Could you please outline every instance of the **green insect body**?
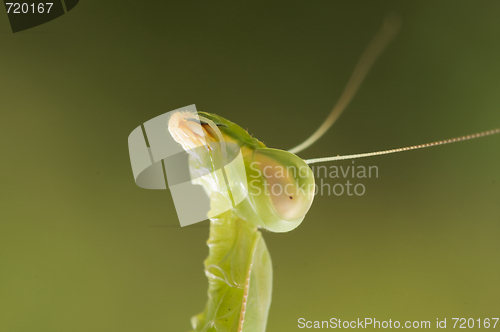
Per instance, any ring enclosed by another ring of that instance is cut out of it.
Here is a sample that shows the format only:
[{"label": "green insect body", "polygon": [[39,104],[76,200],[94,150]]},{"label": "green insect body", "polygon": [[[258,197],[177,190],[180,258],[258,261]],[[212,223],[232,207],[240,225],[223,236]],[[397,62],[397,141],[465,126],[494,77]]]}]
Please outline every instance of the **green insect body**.
[{"label": "green insect body", "polygon": [[[219,116],[198,111],[199,122],[193,121],[192,114],[186,113],[176,113],[169,122],[169,130],[172,135],[190,154],[190,170],[192,175],[208,168],[210,176],[200,177],[192,181],[201,185],[210,198],[210,233],[208,242],[209,255],[205,262],[205,273],[209,282],[208,301],[203,312],[193,317],[191,321],[194,331],[261,332],[265,331],[272,292],[272,269],[271,258],[259,228],[263,228],[274,232],[287,232],[298,226],[311,206],[314,194],[314,178],[311,170],[302,159],[289,152],[268,148],[237,125]],[[242,155],[243,165],[229,166],[225,168],[225,179],[214,170],[219,168],[225,151],[208,148],[211,142],[237,143]],[[228,209],[236,192],[229,189],[240,187],[246,183],[244,200]],[[193,147],[205,149],[205,153],[192,152]],[[279,191],[268,190],[272,185],[283,190]]]},{"label": "green insect body", "polygon": [[[376,59],[397,33],[400,25],[400,18],[390,14],[363,54],[337,103],[323,123],[309,138],[289,151],[267,148],[263,143],[252,137],[239,126],[217,115],[201,112],[197,113],[175,112],[169,120],[168,129],[172,137],[190,154],[189,165],[193,184],[200,184],[210,198],[210,210],[207,216],[210,220],[209,255],[205,262],[205,272],[209,280],[208,301],[203,312],[192,318],[192,325],[195,332],[264,332],[271,300],[272,286],[272,266],[270,256],[259,228],[274,232],[287,232],[297,227],[303,220],[313,201],[315,187],[313,173],[307,164],[368,157],[413,150],[468,140],[500,133],[500,128],[474,134],[436,142],[381,151],[303,160],[294,154],[303,150],[315,142],[330,128],[352,99]],[[228,163],[231,152],[225,145],[237,146],[237,152],[241,154],[240,162]],[[276,192],[271,189],[277,186],[280,190]]]}]

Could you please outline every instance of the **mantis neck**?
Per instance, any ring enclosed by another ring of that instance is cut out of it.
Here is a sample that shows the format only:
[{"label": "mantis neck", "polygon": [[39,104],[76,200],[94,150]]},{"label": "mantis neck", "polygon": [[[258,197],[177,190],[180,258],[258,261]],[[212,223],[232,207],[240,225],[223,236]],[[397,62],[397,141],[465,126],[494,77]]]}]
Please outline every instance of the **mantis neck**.
[{"label": "mantis neck", "polygon": [[243,332],[250,331],[260,332],[265,330],[271,297],[272,269],[270,257],[261,234],[255,226],[236,216],[233,211],[228,211],[210,220],[210,234],[207,244],[209,248],[209,257],[204,261],[206,275],[209,282],[208,301],[203,312],[193,317],[191,322],[195,331],[220,331]]}]

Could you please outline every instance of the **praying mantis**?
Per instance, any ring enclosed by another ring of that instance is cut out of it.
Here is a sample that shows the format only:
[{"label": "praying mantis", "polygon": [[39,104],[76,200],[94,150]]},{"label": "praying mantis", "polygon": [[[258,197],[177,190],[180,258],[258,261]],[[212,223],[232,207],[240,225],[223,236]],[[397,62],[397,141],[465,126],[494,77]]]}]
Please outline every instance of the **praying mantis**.
[{"label": "praying mantis", "polygon": [[[352,99],[372,65],[399,30],[399,20],[392,16],[386,19],[383,26],[363,54],[338,102],[325,121],[314,134],[298,146],[287,151],[269,148],[238,125],[214,114],[199,112],[196,117],[189,113],[175,113],[170,119],[167,126],[169,133],[190,155],[190,170],[192,174],[202,169],[214,170],[218,168],[225,153],[224,143],[236,144],[240,148],[244,163],[244,169],[228,169],[222,177],[214,172],[197,180],[210,198],[210,232],[208,241],[209,255],[205,262],[205,273],[209,282],[208,301],[203,312],[193,317],[191,321],[194,331],[265,332],[272,292],[272,267],[270,255],[259,229],[275,232],[288,232],[298,227],[311,207],[314,197],[314,175],[308,165],[316,163],[359,158],[399,152],[462,141],[500,133],[500,128],[437,142],[375,152],[303,160],[297,154],[317,141],[333,124]],[[247,182],[245,199],[229,210],[225,206],[233,200],[230,188]],[[284,190],[278,193],[265,189],[276,185]]]}]

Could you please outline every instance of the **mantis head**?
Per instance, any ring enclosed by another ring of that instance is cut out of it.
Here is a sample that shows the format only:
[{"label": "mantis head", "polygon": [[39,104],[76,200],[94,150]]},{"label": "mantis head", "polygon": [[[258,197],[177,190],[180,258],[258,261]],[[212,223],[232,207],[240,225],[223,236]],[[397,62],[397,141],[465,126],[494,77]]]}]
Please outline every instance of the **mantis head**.
[{"label": "mantis head", "polygon": [[[243,219],[253,224],[274,232],[286,232],[294,229],[302,222],[313,201],[315,186],[313,172],[303,160],[294,154],[286,151],[268,148],[260,141],[252,137],[241,127],[217,115],[201,112],[197,114],[178,112],[170,118],[168,128],[172,136],[192,157],[190,162],[191,174],[203,169],[211,169],[211,176],[200,182],[211,199],[211,217],[216,216],[218,211],[226,211],[228,204],[232,203],[232,210]],[[235,151],[230,146],[236,146],[242,157],[242,163],[229,164]],[[234,188],[240,189],[244,187],[245,196],[238,200]],[[222,168],[225,172],[215,173]]]}]

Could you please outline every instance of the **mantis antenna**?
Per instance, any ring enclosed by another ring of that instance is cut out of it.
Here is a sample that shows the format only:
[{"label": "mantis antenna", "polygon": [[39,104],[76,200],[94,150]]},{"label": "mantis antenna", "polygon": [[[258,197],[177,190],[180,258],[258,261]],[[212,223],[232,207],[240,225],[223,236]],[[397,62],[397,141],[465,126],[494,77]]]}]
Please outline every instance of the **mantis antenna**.
[{"label": "mantis antenna", "polygon": [[500,128],[491,130],[450,139],[429,143],[400,148],[393,149],[374,152],[357,154],[340,156],[327,157],[310,159],[305,160],[306,163],[309,164],[332,161],[353,159],[374,156],[406,151],[435,146],[468,140],[500,133]]},{"label": "mantis antenna", "polygon": [[375,61],[396,35],[400,27],[400,17],[394,14],[390,14],[385,19],[381,28],[373,38],[367,47],[356,65],[346,86],[340,97],[329,115],[318,129],[308,138],[302,143],[288,151],[295,154],[307,148],[319,139],[334,123],[348,105],[358,90]]}]

